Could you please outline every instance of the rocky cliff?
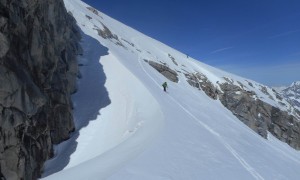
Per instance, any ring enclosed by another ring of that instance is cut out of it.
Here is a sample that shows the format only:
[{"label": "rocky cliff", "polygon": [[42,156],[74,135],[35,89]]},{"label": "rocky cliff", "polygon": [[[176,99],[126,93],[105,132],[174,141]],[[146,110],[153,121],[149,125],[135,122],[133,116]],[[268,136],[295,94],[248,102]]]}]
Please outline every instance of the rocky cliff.
[{"label": "rocky cliff", "polygon": [[[288,144],[295,149],[300,150],[300,112],[295,108],[284,110],[260,100],[258,93],[250,90],[241,82],[225,77],[224,76],[225,82],[217,82],[219,86],[214,86],[205,75],[199,72],[194,73],[189,73],[185,74],[190,85],[204,91],[208,96],[214,99],[219,99],[222,104],[233,113],[236,117],[253,130],[264,138],[267,138],[269,132],[273,134],[278,139]],[[270,99],[275,100],[280,105],[284,107],[288,107],[282,96],[275,91],[269,92],[266,86],[259,85],[261,93],[267,95]],[[255,89],[255,85],[250,82],[246,83]]]},{"label": "rocky cliff", "polygon": [[[240,120],[261,136],[267,138],[269,132],[282,141],[288,144],[295,149],[300,150],[300,113],[296,101],[299,88],[297,88],[299,83],[295,83],[288,89],[285,92],[286,97],[291,97],[286,99],[273,89],[267,87],[247,80],[240,81],[223,76],[222,81],[212,82],[203,72],[190,72],[184,69],[186,67],[181,65],[181,71],[175,69],[171,69],[169,64],[160,62],[156,62],[144,59],[147,63],[171,81],[177,83],[179,74],[183,74],[189,84],[194,87],[205,92],[207,96],[215,100],[218,100]],[[169,53],[169,56],[177,69],[178,65],[173,57]]]},{"label": "rocky cliff", "polygon": [[69,133],[73,131],[74,127],[71,110],[72,106],[70,94],[76,92],[76,79],[78,72],[76,59],[76,55],[81,53],[78,42],[80,38],[80,33],[75,24],[75,20],[67,13],[62,0],[49,0],[45,1],[31,0],[0,0],[0,118],[0,179],[25,179],[27,180],[36,179],[40,176],[44,162],[52,156],[52,145],[69,138]]}]

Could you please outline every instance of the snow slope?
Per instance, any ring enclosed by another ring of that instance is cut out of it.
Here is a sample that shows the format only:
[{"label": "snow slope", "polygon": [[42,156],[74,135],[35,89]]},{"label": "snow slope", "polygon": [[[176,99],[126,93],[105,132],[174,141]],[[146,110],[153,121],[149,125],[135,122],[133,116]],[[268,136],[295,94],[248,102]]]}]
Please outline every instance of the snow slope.
[{"label": "snow slope", "polygon": [[[287,101],[285,106],[279,104],[275,93],[266,86],[267,94],[261,91],[264,86],[255,82],[217,69],[195,60],[153,39],[144,35],[92,8],[79,0],[65,0],[66,8],[72,13],[83,33],[83,40],[84,56],[80,59],[82,78],[79,82],[78,93],[73,96],[75,107],[74,113],[77,130],[71,139],[56,147],[56,155],[52,160],[48,161],[45,168],[44,179],[75,179],[148,180],[176,179],[180,180],[211,179],[259,179],[299,179],[300,161],[300,153],[270,135],[267,141],[246,126],[239,120],[217,100],[212,100],[203,92],[189,86],[183,73],[179,73],[179,83],[174,83],[168,80],[145,62],[144,59],[165,63],[171,68],[180,71],[194,72],[199,71],[206,75],[215,86],[225,81],[223,77],[228,77],[238,86],[240,81],[248,89],[256,92],[257,97],[270,104],[293,113],[292,108]],[[169,86],[167,94],[161,90],[161,85],[166,80]],[[176,59],[177,65],[169,58],[169,54]],[[111,35],[102,37],[100,32],[105,32]]]}]

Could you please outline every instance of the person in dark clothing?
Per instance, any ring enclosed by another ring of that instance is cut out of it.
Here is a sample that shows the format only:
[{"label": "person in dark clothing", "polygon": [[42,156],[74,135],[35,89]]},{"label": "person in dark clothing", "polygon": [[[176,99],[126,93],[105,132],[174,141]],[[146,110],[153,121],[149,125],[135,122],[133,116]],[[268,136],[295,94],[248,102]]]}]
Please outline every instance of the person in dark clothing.
[{"label": "person in dark clothing", "polygon": [[165,92],[166,92],[167,86],[168,88],[167,82],[164,82],[162,85]]}]

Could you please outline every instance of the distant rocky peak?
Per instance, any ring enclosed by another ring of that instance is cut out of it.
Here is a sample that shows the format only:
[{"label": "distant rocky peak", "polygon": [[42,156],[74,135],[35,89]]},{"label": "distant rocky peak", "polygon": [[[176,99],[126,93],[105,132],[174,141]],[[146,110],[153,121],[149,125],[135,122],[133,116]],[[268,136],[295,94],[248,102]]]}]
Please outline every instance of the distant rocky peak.
[{"label": "distant rocky peak", "polygon": [[299,110],[300,110],[300,81],[295,81],[297,82],[294,82],[288,87],[284,89],[280,92],[284,98],[286,98],[293,106]]},{"label": "distant rocky peak", "polygon": [[300,96],[300,81],[295,81],[297,82],[294,82],[288,87],[282,90],[282,92],[284,95],[289,94],[294,94]]},{"label": "distant rocky peak", "polygon": [[293,82],[291,86],[296,86],[300,87],[300,81],[295,81],[297,82]]},{"label": "distant rocky peak", "polygon": [[300,81],[295,81],[297,82],[293,82],[291,86],[286,89],[291,90],[296,94],[298,94],[299,97],[300,95]]}]

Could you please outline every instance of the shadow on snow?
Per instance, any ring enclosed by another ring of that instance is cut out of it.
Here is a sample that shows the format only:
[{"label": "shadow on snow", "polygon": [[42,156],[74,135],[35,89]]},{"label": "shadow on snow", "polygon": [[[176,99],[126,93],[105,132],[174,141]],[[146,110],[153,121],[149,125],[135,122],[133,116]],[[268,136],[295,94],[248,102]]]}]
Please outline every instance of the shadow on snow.
[{"label": "shadow on snow", "polygon": [[79,132],[81,128],[86,127],[91,120],[96,120],[99,113],[101,109],[109,105],[111,102],[109,98],[108,93],[104,85],[106,81],[106,77],[104,73],[103,67],[100,63],[101,56],[108,55],[108,48],[101,45],[99,41],[87,35],[82,32],[82,40],[81,44],[84,52],[83,56],[78,58],[78,62],[81,75],[81,79],[78,80],[78,91],[72,96],[72,100],[74,105],[73,115],[76,128],[70,139],[56,146],[55,147],[55,157],[51,159],[46,162],[43,177],[48,176],[64,169],[69,163],[71,154],[75,152],[78,144],[76,140],[79,136]]}]

